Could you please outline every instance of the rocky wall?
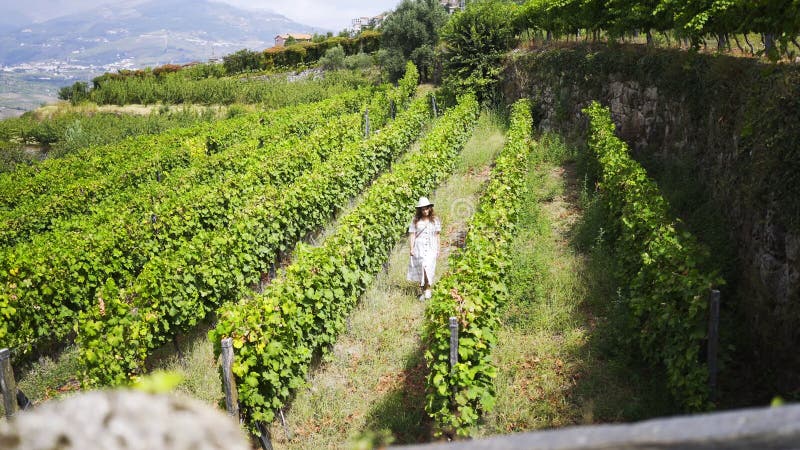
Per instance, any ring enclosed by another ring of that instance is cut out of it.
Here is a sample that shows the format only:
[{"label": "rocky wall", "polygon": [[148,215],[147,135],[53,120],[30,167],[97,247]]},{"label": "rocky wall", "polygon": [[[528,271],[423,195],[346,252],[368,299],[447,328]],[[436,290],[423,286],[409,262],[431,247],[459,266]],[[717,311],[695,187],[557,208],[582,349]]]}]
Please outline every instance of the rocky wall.
[{"label": "rocky wall", "polygon": [[[610,108],[619,133],[648,170],[659,165],[679,165],[689,169],[681,174],[711,199],[710,207],[722,218],[725,247],[719,256],[736,260],[722,262],[730,267],[724,292],[743,323],[732,333],[753,338],[752,355],[774,375],[777,390],[800,393],[800,378],[796,374],[800,361],[796,347],[800,342],[800,70],[797,65],[777,65],[749,59],[631,46],[602,46],[580,45],[512,53],[508,59],[501,87],[509,101],[524,96],[534,99],[539,128],[582,136],[588,123],[580,111],[595,99]],[[657,182],[675,185],[675,181],[656,178]],[[739,341],[737,345],[747,348],[752,343]],[[692,215],[694,211],[678,211],[678,215]],[[703,230],[689,229],[703,238]],[[706,232],[706,240],[716,240]]]}]

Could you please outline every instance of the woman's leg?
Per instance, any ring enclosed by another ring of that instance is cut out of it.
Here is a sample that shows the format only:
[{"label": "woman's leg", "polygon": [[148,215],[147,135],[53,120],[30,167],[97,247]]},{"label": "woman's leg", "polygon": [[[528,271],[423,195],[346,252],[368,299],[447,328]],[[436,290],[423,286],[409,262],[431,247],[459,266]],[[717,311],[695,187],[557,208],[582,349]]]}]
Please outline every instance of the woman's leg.
[{"label": "woman's leg", "polygon": [[426,297],[426,291],[430,289],[430,285],[427,274],[424,268],[422,270],[422,276],[419,287],[420,288],[419,295],[419,300],[424,300]]},{"label": "woman's leg", "polygon": [[424,290],[423,294],[426,299],[431,297],[432,293],[431,292],[431,285],[426,270],[423,270],[424,276]]}]

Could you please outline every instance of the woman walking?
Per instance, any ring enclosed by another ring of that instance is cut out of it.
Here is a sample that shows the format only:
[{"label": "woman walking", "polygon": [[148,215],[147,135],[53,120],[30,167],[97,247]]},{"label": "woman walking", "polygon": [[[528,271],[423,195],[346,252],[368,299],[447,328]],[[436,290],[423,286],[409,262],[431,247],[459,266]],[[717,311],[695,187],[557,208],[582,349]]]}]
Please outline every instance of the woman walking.
[{"label": "woman walking", "polygon": [[439,235],[441,231],[441,221],[434,215],[433,204],[425,197],[420,197],[414,217],[408,229],[409,235],[410,252],[411,256],[406,279],[419,283],[422,292],[418,300],[423,300],[431,298],[431,287],[435,273],[436,262],[439,252]]}]

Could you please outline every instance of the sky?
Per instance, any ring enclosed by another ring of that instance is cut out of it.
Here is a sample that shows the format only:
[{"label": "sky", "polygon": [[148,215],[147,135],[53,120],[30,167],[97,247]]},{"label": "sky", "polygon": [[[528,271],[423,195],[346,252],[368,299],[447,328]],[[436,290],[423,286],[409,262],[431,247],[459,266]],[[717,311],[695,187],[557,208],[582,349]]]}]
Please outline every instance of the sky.
[{"label": "sky", "polygon": [[337,31],[351,27],[351,19],[363,16],[374,16],[386,11],[394,9],[401,0],[337,0],[333,1],[317,0],[287,0],[283,1],[269,0],[220,0],[240,7],[266,9],[279,13],[299,23],[321,27]]},{"label": "sky", "polygon": [[[394,9],[400,0],[226,0],[213,0],[228,3],[241,8],[269,10],[283,15],[296,22],[337,32],[345,28],[350,28],[352,19],[364,16],[374,16],[386,11]],[[93,8],[102,4],[119,2],[119,0],[0,0],[0,14],[20,13],[38,21],[48,20],[59,16]],[[146,0],[123,0],[132,3],[141,3]]]}]

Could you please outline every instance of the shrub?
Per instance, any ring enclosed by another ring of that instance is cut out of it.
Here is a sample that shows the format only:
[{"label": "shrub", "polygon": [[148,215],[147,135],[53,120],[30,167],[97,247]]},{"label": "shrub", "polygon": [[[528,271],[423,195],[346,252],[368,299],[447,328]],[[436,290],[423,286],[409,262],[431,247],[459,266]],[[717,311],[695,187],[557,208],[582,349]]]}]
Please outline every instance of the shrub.
[{"label": "shrub", "polygon": [[324,56],[320,60],[320,66],[326,70],[334,70],[343,69],[345,66],[345,53],[343,48],[339,45],[331,48],[326,51]]}]

